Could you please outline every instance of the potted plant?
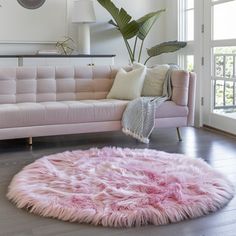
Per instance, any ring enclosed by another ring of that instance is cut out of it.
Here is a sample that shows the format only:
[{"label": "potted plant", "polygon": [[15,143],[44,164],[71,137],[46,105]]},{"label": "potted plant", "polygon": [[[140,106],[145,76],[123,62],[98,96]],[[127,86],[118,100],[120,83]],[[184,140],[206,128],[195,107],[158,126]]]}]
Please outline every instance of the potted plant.
[{"label": "potted plant", "polygon": [[[153,12],[147,14],[137,20],[132,19],[132,15],[131,17],[124,8],[119,9],[115,5],[111,0],[97,0],[111,15],[113,19],[108,22],[116,27],[120,32],[122,36],[126,46],[129,56],[131,62],[137,61],[140,62],[143,49],[144,42],[147,36],[151,30],[154,24],[162,13],[166,10],[163,9]],[[178,50],[186,46],[187,44],[186,42],[174,41],[169,41],[154,46],[148,49],[147,50],[148,57],[143,64],[145,64],[152,58],[161,54],[166,53],[173,52]],[[132,46],[130,40],[135,38],[133,45]],[[142,41],[139,45],[138,41]]]}]

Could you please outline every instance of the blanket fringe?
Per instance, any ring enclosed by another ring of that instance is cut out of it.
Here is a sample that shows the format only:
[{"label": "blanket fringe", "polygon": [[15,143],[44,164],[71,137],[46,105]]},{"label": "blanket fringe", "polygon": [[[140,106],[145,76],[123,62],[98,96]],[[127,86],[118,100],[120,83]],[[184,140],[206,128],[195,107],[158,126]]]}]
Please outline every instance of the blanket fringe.
[{"label": "blanket fringe", "polygon": [[141,142],[146,143],[144,144],[149,144],[149,138],[143,137],[142,135],[135,133],[130,130],[126,128],[122,128],[122,132],[125,133],[125,134],[130,136],[140,141]]}]

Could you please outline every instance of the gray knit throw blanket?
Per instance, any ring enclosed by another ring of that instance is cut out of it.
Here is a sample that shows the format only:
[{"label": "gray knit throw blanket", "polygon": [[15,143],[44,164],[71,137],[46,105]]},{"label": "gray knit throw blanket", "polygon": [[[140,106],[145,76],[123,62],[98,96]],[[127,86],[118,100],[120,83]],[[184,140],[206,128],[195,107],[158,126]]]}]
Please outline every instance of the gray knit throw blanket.
[{"label": "gray knit throw blanket", "polygon": [[122,121],[122,129],[123,133],[127,134],[140,141],[144,143],[149,143],[149,137],[154,128],[155,124],[155,109],[159,106],[165,101],[170,99],[172,94],[171,75],[173,70],[178,68],[175,66],[171,66],[167,72],[165,78],[163,86],[163,91],[162,96],[158,97],[141,97],[136,99],[129,102],[123,114]]}]

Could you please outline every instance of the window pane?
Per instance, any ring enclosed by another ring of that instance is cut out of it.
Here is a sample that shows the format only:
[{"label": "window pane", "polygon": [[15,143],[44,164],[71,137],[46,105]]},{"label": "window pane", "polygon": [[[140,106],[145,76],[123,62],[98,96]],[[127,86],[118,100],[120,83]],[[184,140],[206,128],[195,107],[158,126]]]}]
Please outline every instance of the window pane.
[{"label": "window pane", "polygon": [[234,104],[236,104],[236,83],[234,83]]},{"label": "window pane", "polygon": [[186,0],[186,9],[189,9],[194,8],[194,0]]},{"label": "window pane", "polygon": [[215,47],[214,50],[214,54],[236,54],[236,46],[228,46],[230,47],[224,46],[226,47]]},{"label": "window pane", "polygon": [[189,10],[187,11],[186,12],[186,39],[187,41],[191,41],[194,40],[194,10]]},{"label": "window pane", "polygon": [[216,107],[221,106],[225,105],[224,104],[224,81],[218,80],[214,82],[216,83],[215,86],[215,105]]},{"label": "window pane", "polygon": [[224,71],[224,57],[222,56],[216,56],[215,59],[215,76],[218,77],[223,77]]},{"label": "window pane", "polygon": [[233,76],[235,79],[236,75],[236,56],[234,56],[234,71]]},{"label": "window pane", "polygon": [[214,40],[227,39],[231,39],[236,38],[236,32],[235,28],[236,16],[235,11],[236,13],[236,1],[232,1],[224,3],[215,5],[213,8],[214,23],[213,30],[213,38]]},{"label": "window pane", "polygon": [[232,78],[233,76],[233,56],[226,56],[225,59],[225,77],[228,78]]},{"label": "window pane", "polygon": [[191,72],[194,70],[194,56],[192,55],[188,55],[187,58],[187,70]]},{"label": "window pane", "polygon": [[234,88],[234,83],[232,82],[226,82],[225,94],[225,98],[226,106],[230,106],[230,105],[232,106],[234,102],[234,96],[233,92],[234,92],[233,86]]},{"label": "window pane", "polygon": [[230,79],[235,78],[236,64],[235,65],[236,59],[236,47],[232,46],[233,47],[215,47],[214,50],[215,63],[214,67],[215,69],[214,76],[219,77],[223,77],[227,79]]}]

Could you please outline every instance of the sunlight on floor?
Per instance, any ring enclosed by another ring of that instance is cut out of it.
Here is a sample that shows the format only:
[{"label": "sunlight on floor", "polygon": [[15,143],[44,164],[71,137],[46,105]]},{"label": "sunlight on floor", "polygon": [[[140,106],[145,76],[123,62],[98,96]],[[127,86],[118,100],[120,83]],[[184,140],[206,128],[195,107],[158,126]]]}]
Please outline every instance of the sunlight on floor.
[{"label": "sunlight on floor", "polygon": [[189,145],[184,145],[184,153],[189,156],[192,157],[197,157],[196,154],[197,147],[196,144],[197,143],[196,140],[196,132],[195,134],[194,129],[186,129],[185,134],[185,139],[188,141]]}]

